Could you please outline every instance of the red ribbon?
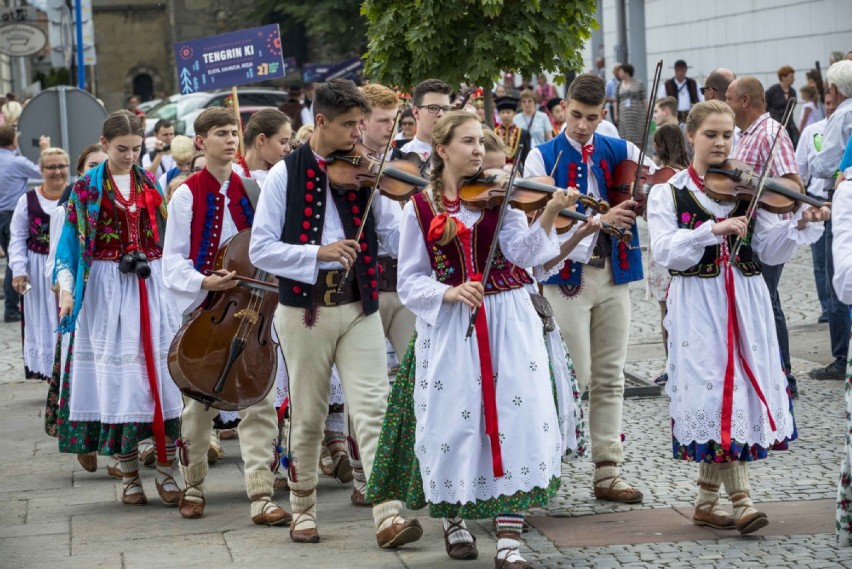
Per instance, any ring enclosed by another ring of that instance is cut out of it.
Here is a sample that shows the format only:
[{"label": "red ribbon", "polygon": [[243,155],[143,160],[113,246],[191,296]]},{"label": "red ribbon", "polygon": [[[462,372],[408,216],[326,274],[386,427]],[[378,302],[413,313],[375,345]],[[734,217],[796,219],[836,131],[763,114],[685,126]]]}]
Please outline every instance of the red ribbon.
[{"label": "red ribbon", "polygon": [[164,419],[159,391],[156,366],[151,335],[151,326],[146,281],[138,277],[140,300],[141,339],[149,385],[152,394],[154,406],[154,417],[152,425],[157,455],[158,464],[168,464],[166,451]]},{"label": "red ribbon", "polygon": [[136,206],[138,210],[143,208],[147,210],[154,238],[155,241],[159,241],[159,236],[156,217],[157,209],[162,203],[163,198],[158,191],[143,184],[142,191],[137,192]]},{"label": "red ribbon", "polygon": [[[480,364],[480,368],[483,404],[485,418],[486,432],[491,442],[492,465],[494,477],[502,477],[504,473],[499,435],[499,429],[496,400],[496,393],[485,306],[481,305],[474,323]],[[461,242],[467,272],[472,282],[481,282],[483,275],[474,271],[472,264],[470,247],[471,235],[470,229],[459,220],[455,220],[457,227],[457,235]],[[448,215],[442,213],[443,221],[435,224],[436,217],[430,225],[430,237],[439,224],[442,230],[447,221]]]},{"label": "red ribbon", "polygon": [[594,152],[594,148],[593,144],[587,144],[582,147],[582,163],[586,163],[593,153]]},{"label": "red ribbon", "polygon": [[727,242],[723,241],[721,258],[719,262],[723,268],[727,301],[727,362],[724,382],[721,421],[721,442],[723,449],[729,450],[731,443],[731,431],[735,364],[734,355],[736,351],[743,368],[758,397],[766,410],[771,428],[774,433],[777,429],[766,399],[753,373],[745,359],[739,345],[740,341],[740,333],[736,309],[734,280],[733,271],[727,261],[729,257]]}]

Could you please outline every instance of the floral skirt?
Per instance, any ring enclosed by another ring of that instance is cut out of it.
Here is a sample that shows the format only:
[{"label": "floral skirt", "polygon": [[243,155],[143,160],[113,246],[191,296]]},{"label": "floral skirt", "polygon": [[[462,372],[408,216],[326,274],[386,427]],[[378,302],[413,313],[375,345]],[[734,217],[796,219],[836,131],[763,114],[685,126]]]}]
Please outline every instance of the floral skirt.
[{"label": "floral skirt", "polygon": [[411,339],[392,388],[366,495],[369,501],[376,503],[392,500],[404,501],[409,509],[416,510],[429,506],[430,517],[461,517],[467,519],[483,519],[509,512],[521,512],[533,507],[544,507],[557,492],[560,480],[555,476],[546,487],[516,493],[510,496],[498,496],[491,499],[465,503],[429,503],[425,497],[419,462],[415,454],[415,436],[416,424],[414,404],[415,374],[415,345],[417,338],[416,333]]},{"label": "floral skirt", "polygon": [[[719,463],[735,461],[744,461],[748,462],[767,458],[769,450],[780,451],[789,450],[789,442],[798,438],[793,410],[792,399],[790,399],[789,411],[793,419],[793,432],[791,437],[786,437],[782,440],[775,441],[768,449],[758,444],[744,444],[732,439],[730,446],[726,448],[720,443],[712,440],[705,443],[698,443],[694,441],[684,444],[678,441],[673,434],[672,439],[672,450],[674,459],[698,462]],[[671,426],[674,432],[674,419]]]},{"label": "floral skirt", "polygon": [[[846,415],[847,419],[845,449],[842,459],[837,495],[836,523],[838,547],[852,547],[852,358],[847,363],[847,377],[845,387]],[[849,346],[852,347],[852,341]]]}]

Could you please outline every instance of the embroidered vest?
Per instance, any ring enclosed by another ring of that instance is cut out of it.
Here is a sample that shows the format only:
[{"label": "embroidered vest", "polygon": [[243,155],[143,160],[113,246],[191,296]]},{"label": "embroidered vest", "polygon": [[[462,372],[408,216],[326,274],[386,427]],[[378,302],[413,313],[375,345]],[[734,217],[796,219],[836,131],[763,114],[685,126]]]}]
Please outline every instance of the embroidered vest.
[{"label": "embroidered vest", "polygon": [[[537,147],[541,152],[546,172],[552,171],[558,155],[562,151],[562,157],[554,175],[556,185],[560,187],[574,186],[582,193],[588,195],[588,179],[594,175],[601,198],[608,201],[608,189],[612,184],[612,175],[616,165],[627,158],[627,143],[621,139],[608,137],[595,133],[592,142],[594,149],[591,158],[591,173],[588,165],[582,161],[582,156],[563,134]],[[623,284],[643,279],[643,273],[637,226],[634,222],[632,229],[633,236],[629,249],[625,243],[612,241],[611,265],[615,284]],[[558,274],[547,280],[544,284],[571,285],[580,285],[583,267],[581,263],[566,260]],[[578,203],[576,208],[580,213],[585,211],[584,206]]]},{"label": "embroidered vest", "polygon": [[[677,214],[678,227],[685,229],[696,229],[704,223],[715,219],[713,215],[700,205],[693,192],[687,189],[681,189],[671,186]],[[695,276],[703,278],[712,278],[718,276],[721,271],[720,266],[722,249],[721,244],[707,246],[699,263],[683,271],[669,270],[670,274],[674,276]],[[741,271],[744,276],[754,276],[761,274],[761,265],[756,260],[750,242],[754,227],[754,218],[749,225],[749,238],[744,241],[733,264]],[[745,215],[748,208],[748,202],[744,200],[739,200],[729,214],[727,218]],[[729,252],[733,247],[736,240],[736,235],[727,235],[726,238]]]},{"label": "embroidered vest", "polygon": [[108,260],[119,261],[130,245],[134,245],[147,256],[149,261],[160,258],[163,250],[156,244],[148,215],[144,209],[138,210],[136,214],[132,215],[122,206],[116,207],[103,191],[97,223],[97,228],[93,258],[99,260]]},{"label": "embroidered vest", "polygon": [[[321,245],[326,209],[326,192],[327,178],[325,173],[319,166],[309,145],[303,145],[284,159],[288,172],[287,191],[287,207],[281,242],[298,245],[310,244]],[[365,219],[361,217],[367,203],[369,192],[364,190],[347,192],[333,189],[330,192],[342,223],[345,235],[349,238],[353,238],[361,224],[365,224],[360,243],[361,252],[356,259],[352,269],[358,285],[364,314],[368,315],[378,310],[379,287],[377,261],[378,241],[373,213]],[[279,280],[279,302],[284,305],[311,309],[314,303],[314,285],[282,277]]]},{"label": "embroidered vest", "polygon": [[[439,282],[453,286],[457,286],[469,280],[461,242],[457,236],[449,243],[443,246],[428,238],[430,224],[437,214],[426,192],[420,192],[413,197],[417,217],[430,257],[432,268]],[[483,274],[492,241],[495,237],[499,215],[499,208],[484,209],[480,218],[471,229],[472,267],[476,273]],[[506,290],[519,288],[532,283],[532,279],[526,271],[509,262],[502,253],[498,244],[485,288],[486,294],[493,294]]]},{"label": "embroidered vest", "polygon": [[27,198],[27,206],[29,225],[28,236],[26,240],[27,249],[35,253],[46,255],[49,253],[50,237],[50,216],[45,213],[42,208],[37,193],[38,189],[32,189],[26,192]]},{"label": "embroidered vest", "polygon": [[190,225],[190,248],[189,257],[193,262],[195,269],[200,272],[211,270],[221,243],[221,231],[226,206],[238,231],[249,229],[253,224],[254,211],[239,176],[235,173],[231,174],[229,185],[226,191],[227,201],[220,191],[221,184],[206,168],[187,179],[185,183],[193,194],[192,219]]}]

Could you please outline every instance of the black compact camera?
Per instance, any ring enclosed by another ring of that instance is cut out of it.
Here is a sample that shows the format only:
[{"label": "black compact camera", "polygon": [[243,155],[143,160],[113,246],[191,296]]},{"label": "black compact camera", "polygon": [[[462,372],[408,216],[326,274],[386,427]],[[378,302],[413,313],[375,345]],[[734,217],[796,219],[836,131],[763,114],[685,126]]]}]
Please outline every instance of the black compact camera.
[{"label": "black compact camera", "polygon": [[162,151],[165,152],[166,152],[170,151],[171,147],[171,145],[170,144],[166,144],[162,147]]},{"label": "black compact camera", "polygon": [[119,271],[123,274],[128,274],[132,273],[142,279],[148,279],[152,273],[146,255],[138,250],[135,250],[123,255],[119,262]]}]

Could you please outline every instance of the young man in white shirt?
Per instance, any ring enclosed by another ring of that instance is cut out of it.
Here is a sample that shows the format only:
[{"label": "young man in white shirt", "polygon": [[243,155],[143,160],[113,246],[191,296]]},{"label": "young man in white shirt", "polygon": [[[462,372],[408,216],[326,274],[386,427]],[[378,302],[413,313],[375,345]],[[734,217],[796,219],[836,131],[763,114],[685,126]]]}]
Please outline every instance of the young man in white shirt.
[{"label": "young man in white shirt", "polygon": [[169,120],[161,119],[155,124],[154,131],[156,138],[155,148],[150,152],[144,155],[142,159],[142,167],[158,178],[176,166],[176,164],[171,154],[170,144],[175,136],[175,129],[173,124]]},{"label": "young man in white shirt", "polygon": [[412,111],[417,123],[415,137],[400,149],[403,153],[414,152],[424,160],[428,162],[432,149],[431,137],[434,126],[438,119],[451,110],[450,97],[452,89],[449,84],[437,79],[427,79],[418,84],[413,91],[412,102]]}]

